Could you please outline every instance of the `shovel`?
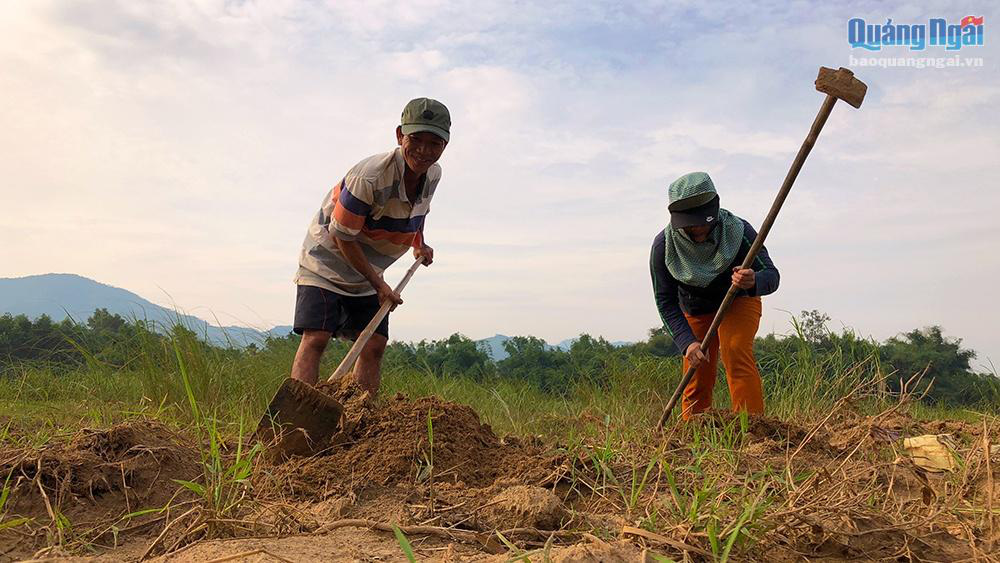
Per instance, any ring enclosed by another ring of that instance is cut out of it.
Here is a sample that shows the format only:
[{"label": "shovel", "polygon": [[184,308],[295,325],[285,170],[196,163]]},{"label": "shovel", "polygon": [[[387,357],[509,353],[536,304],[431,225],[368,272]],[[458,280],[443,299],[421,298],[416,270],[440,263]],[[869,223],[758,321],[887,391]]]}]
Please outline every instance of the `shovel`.
[{"label": "shovel", "polygon": [[[339,428],[344,408],[338,401],[308,384],[297,379],[287,378],[275,394],[257,428],[257,438],[269,446],[268,454],[275,459],[285,459],[291,455],[308,455],[315,451],[315,446],[327,443]],[[327,381],[332,382],[342,377],[350,371],[364,347],[378,326],[389,312],[393,305],[391,301],[385,301],[372,319],[358,337],[349,352]],[[416,260],[396,287],[395,292],[400,294],[423,260],[422,256]]]}]

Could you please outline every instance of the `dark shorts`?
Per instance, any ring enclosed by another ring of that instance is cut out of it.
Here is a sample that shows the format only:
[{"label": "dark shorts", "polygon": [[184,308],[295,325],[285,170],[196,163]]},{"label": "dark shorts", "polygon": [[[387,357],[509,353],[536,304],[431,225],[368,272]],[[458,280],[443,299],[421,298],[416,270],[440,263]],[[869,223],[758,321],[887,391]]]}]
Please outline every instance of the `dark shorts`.
[{"label": "dark shorts", "polygon": [[[376,295],[354,297],[342,295],[319,287],[298,284],[293,328],[294,332],[301,335],[305,330],[320,330],[333,333],[335,337],[355,339],[375,316],[381,306]],[[374,332],[388,338],[388,314],[377,327]]]}]

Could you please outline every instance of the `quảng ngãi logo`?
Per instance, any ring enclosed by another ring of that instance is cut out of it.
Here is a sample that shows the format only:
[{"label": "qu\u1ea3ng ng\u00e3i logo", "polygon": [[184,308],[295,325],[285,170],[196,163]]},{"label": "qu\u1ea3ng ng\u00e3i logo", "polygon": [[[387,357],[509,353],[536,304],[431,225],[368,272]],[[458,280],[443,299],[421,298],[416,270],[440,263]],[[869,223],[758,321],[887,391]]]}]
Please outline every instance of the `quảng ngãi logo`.
[{"label": "qu\u1ea3ng ng\u00e3i logo", "polygon": [[852,48],[861,48],[872,51],[879,51],[884,47],[908,47],[913,51],[923,51],[927,46],[944,48],[949,51],[956,51],[969,46],[982,46],[984,42],[984,16],[967,15],[956,24],[950,24],[943,18],[930,18],[926,24],[893,24],[891,17],[883,24],[869,24],[862,18],[853,18],[848,21],[848,41]]}]

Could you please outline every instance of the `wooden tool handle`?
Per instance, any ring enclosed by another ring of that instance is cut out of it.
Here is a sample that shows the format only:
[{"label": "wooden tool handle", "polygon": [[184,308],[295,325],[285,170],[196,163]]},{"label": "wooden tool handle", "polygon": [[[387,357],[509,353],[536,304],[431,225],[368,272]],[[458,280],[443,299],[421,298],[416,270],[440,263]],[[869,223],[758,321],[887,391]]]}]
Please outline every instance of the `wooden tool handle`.
[{"label": "wooden tool handle", "polygon": [[[393,304],[390,300],[386,300],[380,307],[378,311],[358,337],[348,353],[327,381],[332,381],[345,375],[353,366],[364,347],[376,329],[389,312]],[[419,266],[423,264],[424,259],[421,257],[416,260],[396,287],[394,291],[398,294],[400,294]]]},{"label": "wooden tool handle", "polygon": [[[742,264],[742,269],[749,268],[762,246],[803,164],[814,145],[837,100],[834,95],[827,95],[811,127],[809,132],[793,162],[766,218],[763,223]],[[733,300],[739,288],[732,284],[716,313],[705,337],[701,339],[700,349],[703,353],[707,352],[707,344],[715,335],[727,309]],[[664,409],[657,425],[658,430],[662,429],[671,412],[697,369],[693,366],[686,371],[674,393]],[[681,351],[683,355],[687,351]]]}]

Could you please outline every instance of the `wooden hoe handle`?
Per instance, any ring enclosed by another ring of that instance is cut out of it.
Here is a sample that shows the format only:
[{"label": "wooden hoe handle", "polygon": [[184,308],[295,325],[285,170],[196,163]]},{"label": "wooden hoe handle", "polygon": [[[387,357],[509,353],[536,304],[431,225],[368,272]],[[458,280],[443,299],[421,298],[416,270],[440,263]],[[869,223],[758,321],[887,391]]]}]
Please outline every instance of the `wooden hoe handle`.
[{"label": "wooden hoe handle", "polygon": [[[373,334],[376,329],[389,312],[392,307],[392,301],[386,300],[380,307],[377,313],[357,338],[346,357],[342,361],[327,381],[333,381],[341,377],[350,371],[364,347]],[[408,270],[404,277],[395,288],[395,293],[400,294],[416,271],[419,266],[423,264],[424,259],[422,257],[417,259],[414,263]]]}]

